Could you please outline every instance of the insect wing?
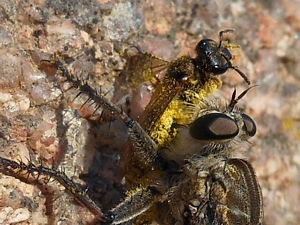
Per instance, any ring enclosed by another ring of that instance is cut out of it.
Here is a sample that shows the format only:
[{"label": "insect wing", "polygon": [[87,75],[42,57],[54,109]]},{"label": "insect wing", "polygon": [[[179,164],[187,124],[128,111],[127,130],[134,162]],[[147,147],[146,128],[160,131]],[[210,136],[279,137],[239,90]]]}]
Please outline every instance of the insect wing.
[{"label": "insect wing", "polygon": [[163,82],[159,84],[152,97],[150,102],[147,106],[145,110],[139,119],[139,122],[144,129],[147,133],[151,133],[161,117],[170,103],[175,97],[183,88],[184,87],[171,79],[167,78],[165,78]]},{"label": "insect wing", "polygon": [[125,50],[124,55],[125,60],[126,58],[126,63],[121,75],[124,75],[133,88],[137,88],[142,82],[151,81],[153,85],[159,80],[156,77],[156,75],[166,69],[169,63],[169,62],[153,55],[149,53],[140,51],[137,47],[132,47]]}]

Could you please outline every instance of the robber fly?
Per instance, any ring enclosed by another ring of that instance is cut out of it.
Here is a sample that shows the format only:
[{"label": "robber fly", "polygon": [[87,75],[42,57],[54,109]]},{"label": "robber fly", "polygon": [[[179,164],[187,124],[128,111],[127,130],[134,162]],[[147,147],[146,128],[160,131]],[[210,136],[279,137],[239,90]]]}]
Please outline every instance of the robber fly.
[{"label": "robber fly", "polygon": [[[234,109],[235,103],[247,93],[248,89],[236,98],[234,91],[230,105],[223,110],[216,110],[222,107],[212,107],[209,101],[205,101],[205,97],[194,97],[199,102],[189,101],[186,94],[181,94],[183,90],[190,90],[189,94],[201,95],[197,90],[206,86],[210,80],[218,80],[213,75],[223,74],[228,68],[233,68],[244,77],[243,73],[231,65],[229,51],[221,45],[222,33],[220,33],[220,44],[208,39],[202,40],[202,44],[207,47],[206,52],[203,46],[198,44],[198,56],[195,60],[188,56],[180,57],[169,65],[167,73],[170,77],[157,90],[154,98],[161,99],[166,95],[166,103],[160,102],[165,106],[155,111],[155,103],[151,103],[146,113],[159,123],[159,119],[176,97],[184,104],[195,106],[193,117],[187,124],[177,124],[177,131],[169,141],[162,144],[151,136],[152,123],[144,122],[142,118],[140,123],[130,118],[119,108],[105,98],[104,94],[96,91],[85,82],[70,73],[61,61],[55,59],[51,62],[74,88],[78,88],[80,92],[87,95],[89,100],[110,113],[112,117],[124,123],[129,133],[130,145],[130,156],[126,162],[129,175],[125,175],[127,186],[129,190],[128,195],[122,202],[107,212],[103,213],[100,207],[77,185],[61,171],[35,165],[31,163],[15,162],[5,158],[0,158],[0,164],[1,170],[15,176],[23,173],[38,178],[43,175],[52,177],[63,185],[80,202],[95,214],[99,220],[109,224],[150,224],[155,221],[159,224],[261,224],[263,215],[261,191],[253,170],[250,164],[244,160],[231,157],[235,149],[235,142],[243,142],[255,134],[255,123],[250,117]],[[220,70],[220,65],[215,57],[221,57],[225,65]],[[175,87],[166,92],[163,87]],[[202,103],[201,107],[197,108],[198,102]],[[211,53],[219,52],[217,56]],[[206,96],[211,92],[205,91]],[[205,53],[205,57],[199,56]],[[199,79],[193,78],[198,75]],[[174,86],[163,86],[169,84]],[[176,124],[172,122],[172,126]]]},{"label": "robber fly", "polygon": [[[174,145],[172,149],[166,148],[161,149],[157,145],[141,127],[137,122],[131,119],[119,109],[102,96],[97,94],[87,85],[74,80],[74,84],[78,84],[81,91],[86,91],[93,100],[111,111],[114,116],[126,124],[135,151],[132,153],[143,168],[145,172],[142,184],[131,190],[125,200],[107,213],[103,213],[99,207],[80,188],[62,172],[40,166],[36,166],[32,163],[26,164],[16,162],[0,157],[1,169],[13,173],[19,174],[23,172],[27,175],[36,176],[47,175],[52,177],[66,187],[76,198],[80,202],[89,208],[102,221],[113,224],[124,224],[131,221],[135,224],[150,224],[154,221],[161,224],[261,224],[263,215],[261,191],[253,169],[249,163],[245,160],[231,157],[236,147],[234,142],[246,141],[250,137],[255,135],[256,129],[254,121],[247,115],[235,110],[234,106],[237,102],[248,90],[244,91],[239,97],[235,99],[235,91],[229,105],[224,111],[212,110],[209,105],[205,110],[201,110],[198,118],[188,126],[182,126],[177,137],[175,137],[174,142],[181,142]],[[187,153],[182,149],[181,145],[186,145]],[[176,158],[180,154],[184,160]]]}]

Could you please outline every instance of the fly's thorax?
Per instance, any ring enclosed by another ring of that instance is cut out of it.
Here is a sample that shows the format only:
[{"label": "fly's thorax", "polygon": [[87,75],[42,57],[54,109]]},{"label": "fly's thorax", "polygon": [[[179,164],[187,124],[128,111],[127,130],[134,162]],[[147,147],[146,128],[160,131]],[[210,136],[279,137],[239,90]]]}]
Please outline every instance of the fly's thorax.
[{"label": "fly's thorax", "polygon": [[[206,157],[195,155],[188,160],[183,166],[184,177],[190,178],[185,180],[181,190],[182,199],[187,205],[187,210],[188,220],[193,224],[213,224],[213,222],[217,224],[236,224],[236,221],[240,221],[243,224],[249,225],[256,224],[261,224],[263,216],[263,207],[261,190],[254,171],[251,165],[245,160],[234,158],[228,158],[213,154]],[[216,215],[213,219],[209,216],[212,212]],[[189,192],[189,195],[184,194]]]},{"label": "fly's thorax", "polygon": [[181,83],[185,86],[190,86],[188,85],[195,83],[193,82],[198,82],[198,80],[195,73],[195,67],[193,62],[190,56],[186,55],[182,55],[178,57],[175,60],[170,63],[167,72],[167,77]]},{"label": "fly's thorax", "polygon": [[197,210],[202,203],[209,200],[209,194],[211,183],[210,179],[209,178],[209,171],[207,170],[198,171],[192,169],[192,170],[188,172],[198,172],[196,173],[192,173],[188,174],[191,175],[188,180],[184,180],[183,183],[181,191],[181,197],[184,202],[189,205],[188,206],[190,211],[194,211],[195,214]]}]

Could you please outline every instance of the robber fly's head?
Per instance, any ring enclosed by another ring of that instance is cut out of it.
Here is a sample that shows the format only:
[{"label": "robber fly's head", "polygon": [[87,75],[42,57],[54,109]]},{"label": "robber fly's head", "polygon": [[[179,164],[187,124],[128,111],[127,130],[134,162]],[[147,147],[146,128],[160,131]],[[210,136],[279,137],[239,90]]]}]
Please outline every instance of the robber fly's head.
[{"label": "robber fly's head", "polygon": [[211,112],[200,117],[195,120],[190,126],[189,131],[192,137],[198,140],[203,141],[224,141],[234,139],[237,135],[242,140],[246,140],[255,135],[256,131],[256,127],[255,123],[252,118],[245,114],[240,112],[233,112],[229,114],[225,112]]},{"label": "robber fly's head", "polygon": [[222,45],[223,38],[223,34],[226,33],[230,32],[234,32],[234,30],[230,29],[227,30],[221,31],[219,35],[220,38],[219,42],[217,42],[211,39],[204,39],[199,42],[196,47],[195,50],[197,54],[197,59],[198,63],[197,67],[201,70],[204,70],[209,72],[215,75],[219,75],[223,74],[229,69],[233,69],[241,75],[248,85],[250,82],[246,75],[242,72],[235,66],[232,65],[230,60],[233,58],[232,55],[229,50],[226,46]]},{"label": "robber fly's head", "polygon": [[[204,102],[204,105],[200,106],[197,118],[187,126],[180,126],[176,138],[172,141],[172,145],[169,149],[173,149],[166,152],[166,157],[180,163],[182,158],[188,158],[194,155],[202,156],[212,154],[216,154],[220,153],[225,155],[230,154],[234,150],[237,143],[247,143],[247,140],[256,134],[256,125],[254,121],[251,117],[235,108],[235,106],[240,99],[246,94],[249,88],[236,98],[236,91],[234,91],[230,102],[227,106],[222,104],[223,103],[217,101],[221,99],[211,99]],[[244,144],[238,146],[242,147]]]},{"label": "robber fly's head", "polygon": [[255,135],[256,131],[256,125],[253,119],[249,116],[239,111],[234,109],[235,104],[247,93],[250,88],[248,88],[236,98],[236,90],[233,92],[231,101],[224,112],[216,111],[208,111],[203,115],[193,121],[189,127],[189,131],[192,137],[198,140],[203,141],[224,141],[233,139],[238,136],[239,140],[247,140]]}]

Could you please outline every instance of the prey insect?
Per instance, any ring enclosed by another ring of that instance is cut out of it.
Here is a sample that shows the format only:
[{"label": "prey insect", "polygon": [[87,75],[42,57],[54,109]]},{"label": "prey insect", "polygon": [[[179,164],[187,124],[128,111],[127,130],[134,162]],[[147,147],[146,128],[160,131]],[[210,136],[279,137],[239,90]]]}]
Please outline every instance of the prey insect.
[{"label": "prey insect", "polygon": [[[242,159],[233,158],[233,153],[236,147],[234,143],[239,141],[244,142],[255,133],[255,124],[250,117],[235,110],[234,107],[238,100],[246,94],[248,89],[236,98],[234,93],[229,106],[220,111],[221,107],[209,101],[204,97],[196,97],[196,102],[189,100],[187,93],[181,96],[182,91],[189,90],[189,94],[201,95],[196,90],[204,88],[208,82],[200,79],[176,90],[170,89],[172,96],[163,107],[159,108],[157,116],[164,113],[175,97],[183,104],[179,107],[195,106],[192,117],[185,123],[174,122],[171,126],[176,126],[177,132],[164,144],[159,143],[146,128],[148,123],[138,122],[127,116],[124,112],[87,84],[69,72],[61,61],[55,60],[51,62],[61,73],[63,77],[82,93],[87,95],[89,101],[109,112],[112,116],[125,124],[129,133],[130,145],[128,152],[129,156],[126,160],[127,169],[126,182],[129,191],[127,197],[119,204],[107,212],[103,213],[100,207],[77,185],[62,172],[41,166],[16,162],[0,157],[0,165],[2,170],[13,175],[24,173],[37,178],[43,175],[52,177],[62,184],[80,202],[90,209],[103,223],[116,224],[150,224],[154,222],[162,224],[260,224],[262,220],[262,205],[260,188],[251,165]],[[178,79],[184,83],[189,79],[186,75],[195,74],[190,72],[186,73],[180,69],[170,77],[174,80]],[[237,69],[232,66],[228,58],[222,55],[228,51],[221,48],[221,37],[220,44],[215,44],[215,52],[221,49],[221,58],[226,61],[225,71],[229,68]],[[197,74],[207,75],[209,80],[217,81],[218,77],[211,76],[219,74],[210,68],[206,67],[206,73],[197,72]],[[203,70],[207,63],[197,67],[196,60],[186,56],[194,71]],[[150,115],[155,108],[153,104],[145,113]],[[169,94],[158,89],[157,93]],[[202,84],[196,88],[193,84],[198,84]],[[208,62],[214,62],[213,57]],[[150,131],[156,129],[149,127]],[[212,56],[211,53],[205,56]],[[211,92],[207,92],[206,96]]]}]

